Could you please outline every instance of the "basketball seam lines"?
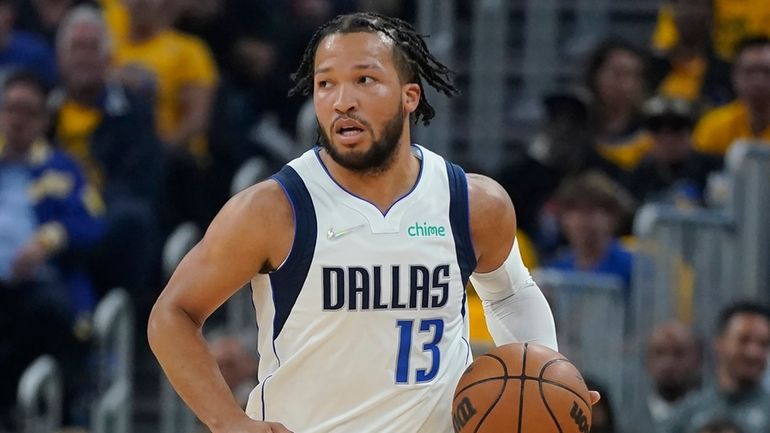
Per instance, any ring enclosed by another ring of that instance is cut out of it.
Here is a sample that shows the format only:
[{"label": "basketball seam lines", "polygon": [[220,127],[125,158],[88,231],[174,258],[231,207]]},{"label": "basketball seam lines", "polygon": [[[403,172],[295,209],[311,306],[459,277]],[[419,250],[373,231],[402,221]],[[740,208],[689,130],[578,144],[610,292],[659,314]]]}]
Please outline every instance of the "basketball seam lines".
[{"label": "basketball seam lines", "polygon": [[559,433],[563,433],[560,425],[558,420],[552,410],[548,402],[544,393],[543,384],[544,380],[543,375],[547,367],[557,360],[553,360],[546,363],[541,369],[540,374],[539,372],[538,386],[542,401],[558,430]]},{"label": "basketball seam lines", "polygon": [[538,382],[538,387],[541,398],[552,420],[557,427],[559,433],[564,433],[557,419],[546,398],[543,385],[545,383],[565,390],[572,394],[582,402],[586,407],[590,408],[591,406],[580,394],[563,384],[547,379],[543,377],[546,369],[555,363],[560,362],[571,362],[565,358],[553,359],[544,364],[539,373],[538,377],[529,376],[525,374],[526,370],[526,361],[528,349],[528,344],[524,343],[524,351],[523,355],[521,376],[508,376],[507,365],[501,358],[492,354],[485,354],[481,357],[489,357],[501,364],[504,373],[502,376],[490,377],[473,382],[456,391],[453,402],[465,391],[474,386],[491,381],[503,380],[502,389],[495,400],[483,415],[473,432],[477,433],[489,415],[499,402],[507,386],[508,379],[518,379],[522,381],[520,391],[518,425],[517,433],[521,433],[523,408],[524,400],[523,401],[525,384],[527,380],[533,380]]},{"label": "basketball seam lines", "polygon": [[582,401],[586,406],[590,408],[591,404],[587,402],[586,401],[582,396],[573,390],[567,387],[562,384],[545,379],[541,380],[540,381],[540,382],[549,384],[550,385],[558,387],[569,392]]},{"label": "basketball seam lines", "polygon": [[562,384],[543,378],[544,373],[546,368],[553,364],[557,362],[561,362],[565,361],[571,364],[571,362],[564,358],[549,360],[542,368],[538,380],[545,383],[561,388],[571,393],[582,401],[586,406],[590,408],[591,404],[584,399],[583,397],[573,390],[567,387]]},{"label": "basketball seam lines", "polygon": [[[520,386],[519,408],[518,419],[518,424],[517,433],[521,433],[522,421],[523,408],[524,402],[524,396],[525,386],[526,380],[522,379]],[[526,377],[526,365],[528,350],[528,343],[525,342],[522,362],[522,366],[521,377]]]},{"label": "basketball seam lines", "polygon": [[[490,377],[476,381],[465,386],[457,391],[453,401],[457,399],[461,393],[474,386],[491,381],[513,379],[518,379],[523,381],[530,380],[546,383],[550,385],[558,387],[569,392],[582,401],[587,407],[591,407],[590,403],[584,399],[581,395],[561,383],[540,377],[536,377],[523,375],[519,376],[506,376],[500,376]],[[557,359],[552,361],[569,361],[565,359]],[[484,356],[490,356],[492,355],[485,354]]]},{"label": "basketball seam lines", "polygon": [[538,383],[539,392],[541,396],[542,401],[551,418],[558,429],[559,433],[563,433],[562,429],[546,398],[544,394],[543,385],[543,381]]},{"label": "basketball seam lines", "polygon": [[507,366],[505,362],[500,358],[494,355],[487,354],[482,356],[487,356],[492,358],[496,360],[502,365],[504,374],[503,378],[503,382],[501,390],[494,402],[490,406],[484,414],[477,425],[473,432],[474,433],[478,433],[478,430],[482,427],[483,423],[488,416],[495,407],[501,398],[505,390],[507,384],[508,376]]},{"label": "basketball seam lines", "polygon": [[[564,389],[570,391],[583,401],[581,396],[575,393],[570,389],[556,382],[551,381],[547,379],[539,379],[538,377],[528,376],[520,375],[522,376],[512,376],[502,375],[500,376],[490,377],[476,381],[465,386],[457,391],[453,401],[457,399],[461,393],[474,386],[484,383],[497,380],[516,379],[524,381],[529,380],[537,381],[541,381]],[[482,356],[488,356],[487,354]]]}]

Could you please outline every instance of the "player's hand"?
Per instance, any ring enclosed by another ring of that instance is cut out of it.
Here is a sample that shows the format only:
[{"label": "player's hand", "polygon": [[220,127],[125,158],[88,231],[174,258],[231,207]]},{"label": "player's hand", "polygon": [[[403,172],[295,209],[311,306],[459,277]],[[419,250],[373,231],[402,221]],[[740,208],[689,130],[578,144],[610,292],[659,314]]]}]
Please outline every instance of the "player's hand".
[{"label": "player's hand", "polygon": [[280,423],[270,422],[262,422],[253,420],[248,418],[244,418],[217,433],[293,433]]},{"label": "player's hand", "polygon": [[590,402],[592,406],[599,402],[601,398],[601,396],[599,392],[595,391],[589,391]]}]

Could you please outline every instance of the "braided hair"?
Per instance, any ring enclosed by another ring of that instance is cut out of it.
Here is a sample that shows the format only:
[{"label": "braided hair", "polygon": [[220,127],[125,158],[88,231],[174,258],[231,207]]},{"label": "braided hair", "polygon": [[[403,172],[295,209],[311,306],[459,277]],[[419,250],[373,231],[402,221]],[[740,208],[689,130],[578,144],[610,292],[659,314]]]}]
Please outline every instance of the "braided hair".
[{"label": "braided hair", "polygon": [[[450,97],[458,93],[451,79],[452,71],[433,56],[429,51],[423,38],[412,25],[403,20],[369,12],[363,12],[346,15],[340,15],[320,27],[312,37],[305,51],[298,70],[290,76],[295,85],[289,92],[289,96],[311,94],[314,86],[313,78],[315,53],[321,40],[331,34],[364,32],[384,34],[394,42],[394,62],[402,82],[418,84],[423,89],[422,79],[438,91]],[[426,126],[435,115],[435,110],[429,103],[423,90],[418,106],[412,116],[412,120],[416,123],[421,120]]]}]

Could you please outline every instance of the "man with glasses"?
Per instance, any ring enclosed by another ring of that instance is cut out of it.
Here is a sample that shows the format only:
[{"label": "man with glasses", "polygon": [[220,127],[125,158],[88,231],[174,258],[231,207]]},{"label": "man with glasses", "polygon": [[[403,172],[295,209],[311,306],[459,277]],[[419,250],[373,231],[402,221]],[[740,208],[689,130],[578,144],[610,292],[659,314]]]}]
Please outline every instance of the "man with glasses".
[{"label": "man with glasses", "polygon": [[742,139],[752,139],[770,143],[770,38],[762,36],[748,39],[741,43],[737,51],[733,71],[734,86],[738,97],[734,102],[707,113],[695,128],[694,137],[696,148],[701,151],[718,155],[724,155],[735,140]]},{"label": "man with glasses", "polygon": [[653,146],[645,158],[626,179],[626,186],[639,202],[654,201],[684,205],[701,204],[708,175],[711,171],[719,169],[721,162],[721,157],[700,153],[693,148],[692,135],[694,117],[692,105],[685,100],[662,97],[654,97],[645,103],[643,109],[645,126],[652,138]]},{"label": "man with glasses", "polygon": [[60,364],[65,380],[65,422],[83,422],[84,413],[74,413],[82,404],[76,403],[78,382],[83,382],[81,367],[87,354],[87,317],[96,300],[78,257],[98,241],[102,233],[101,202],[94,190],[88,187],[80,169],[71,158],[50,146],[43,138],[48,116],[46,110],[47,91],[36,75],[20,72],[9,77],[1,88],[0,101],[0,330],[0,431],[9,428],[18,380],[24,370],[36,357],[46,353],[53,355]]}]

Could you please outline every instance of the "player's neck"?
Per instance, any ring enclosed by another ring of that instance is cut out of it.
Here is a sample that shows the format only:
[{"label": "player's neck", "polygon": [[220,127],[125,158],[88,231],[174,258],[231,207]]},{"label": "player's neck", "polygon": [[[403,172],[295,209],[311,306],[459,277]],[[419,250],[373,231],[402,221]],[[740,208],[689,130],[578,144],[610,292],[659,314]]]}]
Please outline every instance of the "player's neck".
[{"label": "player's neck", "polygon": [[393,160],[385,170],[363,174],[345,169],[332,160],[326,152],[321,152],[322,159],[335,181],[352,193],[374,204],[384,214],[391,205],[409,192],[417,181],[420,169],[420,161],[411,153],[411,146],[408,138],[401,142],[393,157]]}]

